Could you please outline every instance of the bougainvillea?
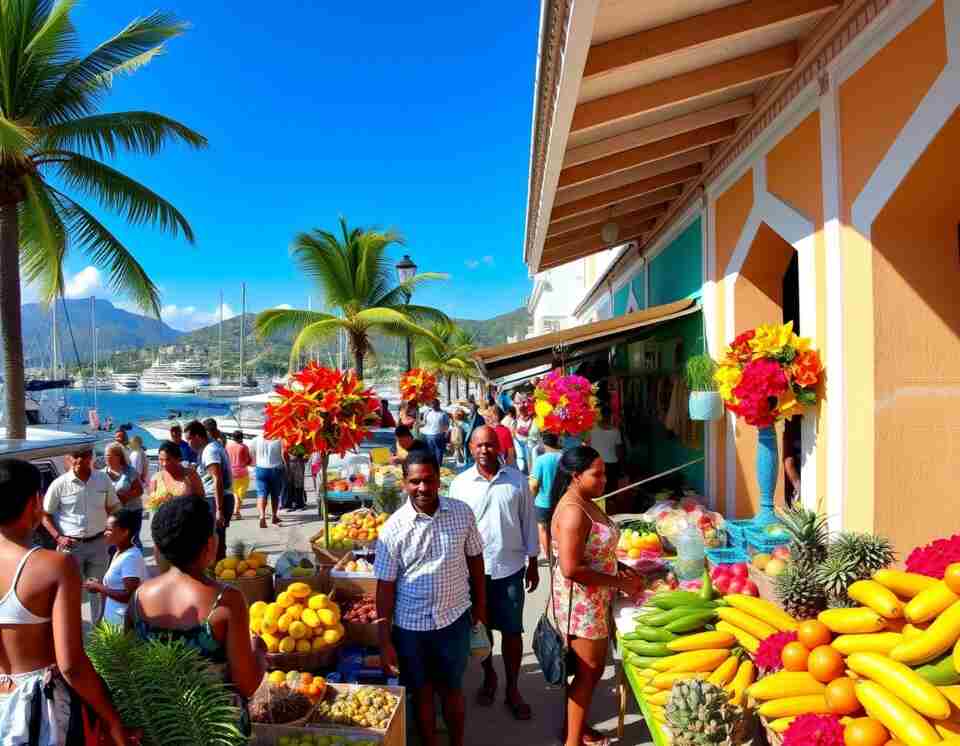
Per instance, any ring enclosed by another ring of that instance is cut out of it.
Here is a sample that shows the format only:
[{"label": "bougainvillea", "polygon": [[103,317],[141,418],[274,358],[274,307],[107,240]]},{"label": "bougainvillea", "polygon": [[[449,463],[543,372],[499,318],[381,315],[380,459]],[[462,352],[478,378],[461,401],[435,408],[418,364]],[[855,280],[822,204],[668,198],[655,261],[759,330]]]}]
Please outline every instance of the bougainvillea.
[{"label": "bougainvillea", "polygon": [[834,715],[803,714],[795,717],[783,734],[782,746],[844,746],[843,727],[838,716]]},{"label": "bougainvillea", "polygon": [[591,429],[595,423],[598,415],[598,402],[593,385],[585,377],[574,375],[564,375],[557,368],[539,380],[534,392],[534,409],[536,426],[543,432],[551,432],[560,435],[578,435]]},{"label": "bougainvillea", "polygon": [[816,389],[822,378],[823,368],[818,354],[811,346],[810,340],[794,335],[792,322],[782,325],[763,325],[738,335],[727,349],[715,374],[718,389],[727,409],[742,417],[747,424],[759,427],[770,427],[775,421],[799,414],[802,406],[815,404],[817,399]]},{"label": "bougainvillea", "polygon": [[399,386],[401,397],[404,401],[422,404],[428,404],[437,398],[437,379],[432,373],[420,368],[414,368],[403,374],[400,379]]},{"label": "bougainvillea", "polygon": [[947,566],[955,562],[960,562],[960,534],[956,534],[948,538],[938,539],[925,546],[914,548],[906,559],[906,567],[907,571],[921,574],[940,579],[944,577]]},{"label": "bougainvillea", "polygon": [[789,643],[798,640],[797,632],[793,631],[786,631],[770,635],[761,641],[754,657],[758,668],[765,674],[776,672],[782,669],[782,650]]},{"label": "bougainvillea", "polygon": [[370,426],[375,423],[380,401],[372,390],[366,389],[353,371],[344,372],[312,364],[291,376],[288,384],[275,387],[275,395],[266,406],[265,437],[272,439],[281,439],[286,449],[297,450],[302,448],[305,453],[337,454],[341,456],[370,436]]}]

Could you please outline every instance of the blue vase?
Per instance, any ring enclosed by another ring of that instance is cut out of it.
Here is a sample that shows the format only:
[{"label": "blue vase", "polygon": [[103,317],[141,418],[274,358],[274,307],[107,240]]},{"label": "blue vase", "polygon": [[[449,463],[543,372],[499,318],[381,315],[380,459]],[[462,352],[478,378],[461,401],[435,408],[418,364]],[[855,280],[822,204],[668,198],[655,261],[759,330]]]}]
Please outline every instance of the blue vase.
[{"label": "blue vase", "polygon": [[689,416],[691,420],[698,421],[716,421],[722,418],[723,412],[723,404],[719,393],[714,391],[695,391],[690,393],[688,406]]},{"label": "blue vase", "polygon": [[757,477],[760,490],[760,509],[754,520],[754,524],[758,526],[764,526],[777,522],[777,518],[774,509],[774,495],[777,483],[779,471],[779,458],[776,431],[773,426],[758,428],[758,442],[756,460]]}]

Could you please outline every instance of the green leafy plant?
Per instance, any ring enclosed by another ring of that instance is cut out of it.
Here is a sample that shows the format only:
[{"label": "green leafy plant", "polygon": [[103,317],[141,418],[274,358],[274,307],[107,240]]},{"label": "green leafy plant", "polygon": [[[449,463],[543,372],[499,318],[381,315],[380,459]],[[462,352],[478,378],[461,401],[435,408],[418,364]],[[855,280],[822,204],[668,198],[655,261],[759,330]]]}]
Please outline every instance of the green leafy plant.
[{"label": "green leafy plant", "polygon": [[394,512],[401,506],[404,499],[404,494],[400,488],[396,483],[391,481],[381,485],[371,482],[369,486],[375,509],[379,512],[390,514]]},{"label": "green leafy plant", "polygon": [[143,746],[241,746],[249,741],[238,728],[241,712],[233,703],[232,694],[218,674],[200,654],[182,641],[153,640],[144,642],[117,626],[101,623],[92,632],[85,648],[93,666],[104,681],[124,724],[129,727],[143,729]]},{"label": "green leafy plant", "polygon": [[717,390],[717,385],[714,379],[714,374],[716,370],[716,364],[710,356],[705,354],[700,354],[689,358],[686,365],[686,378],[688,389],[692,392],[711,392]]}]

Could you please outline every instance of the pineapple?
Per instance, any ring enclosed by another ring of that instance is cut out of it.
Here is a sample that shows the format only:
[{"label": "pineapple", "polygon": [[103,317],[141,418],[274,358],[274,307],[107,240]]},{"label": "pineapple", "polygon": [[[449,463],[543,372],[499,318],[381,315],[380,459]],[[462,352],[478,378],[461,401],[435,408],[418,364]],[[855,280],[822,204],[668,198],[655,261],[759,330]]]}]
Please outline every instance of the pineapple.
[{"label": "pineapple", "polygon": [[841,608],[851,605],[850,601],[846,594],[846,589],[855,581],[869,577],[860,572],[853,560],[842,553],[835,551],[835,543],[829,549],[827,558],[816,568],[816,577],[826,594],[830,608]]},{"label": "pineapple", "polygon": [[819,612],[825,609],[827,605],[827,597],[823,587],[819,582],[811,565],[791,562],[782,573],[774,578],[774,588],[777,598],[785,611],[800,620],[816,618]]},{"label": "pineapple", "polygon": [[851,563],[858,571],[859,579],[872,577],[873,573],[890,565],[894,562],[896,556],[890,541],[885,537],[865,533],[845,532],[839,535],[830,547],[830,554],[838,556]]},{"label": "pineapple", "polygon": [[792,561],[798,565],[810,567],[817,565],[825,559],[827,554],[828,530],[826,517],[815,512],[801,507],[793,507],[782,510],[779,516],[781,522],[791,537],[790,548]]},{"label": "pineapple", "polygon": [[665,718],[675,746],[734,746],[753,742],[752,735],[755,724],[748,712],[729,703],[729,695],[717,686],[701,680],[675,682],[665,709]]}]

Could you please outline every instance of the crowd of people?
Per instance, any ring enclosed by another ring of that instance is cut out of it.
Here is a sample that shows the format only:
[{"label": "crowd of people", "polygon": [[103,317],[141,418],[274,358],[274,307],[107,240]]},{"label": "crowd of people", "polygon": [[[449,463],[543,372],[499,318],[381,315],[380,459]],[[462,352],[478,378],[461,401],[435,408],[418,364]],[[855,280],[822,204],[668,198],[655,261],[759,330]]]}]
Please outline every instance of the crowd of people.
[{"label": "crowd of people", "polygon": [[[83,651],[80,607],[83,593],[90,600],[93,619],[126,626],[142,639],[162,637],[187,640],[222,673],[242,713],[240,727],[250,732],[245,703],[260,683],[266,667],[262,640],[249,634],[247,605],[240,592],[220,585],[205,571],[225,554],[226,532],[251,482],[256,485],[260,526],[265,528],[268,503],[276,525],[281,500],[294,509],[303,503],[305,460],[286,455],[280,442],[259,438],[248,447],[239,431],[228,441],[213,420],[174,425],[158,450],[158,470],[151,478],[141,443],[120,430],[105,452],[106,467],[95,470],[91,450],[77,450],[69,460],[69,468],[42,493],[39,471],[27,462],[0,461],[0,587],[9,589],[0,599],[0,743],[61,743],[48,735],[67,731],[80,702],[97,713],[114,744],[137,743],[138,734],[125,729]],[[398,412],[394,461],[401,464],[406,500],[383,526],[375,551],[376,598],[383,667],[409,688],[423,744],[436,745],[434,702],[438,695],[453,746],[464,743],[466,703],[462,682],[474,637],[486,630],[488,649],[498,633],[502,649],[503,703],[513,718],[524,722],[535,715],[520,689],[524,601],[540,585],[540,556],[548,557],[551,607],[559,629],[567,635],[575,664],[567,687],[563,739],[566,746],[600,743],[605,739],[586,724],[586,715],[607,659],[609,606],[615,591],[638,594],[644,579],[616,560],[617,529],[595,503],[622,461],[622,448],[604,416],[593,448],[540,432],[513,402],[505,411],[494,401],[482,410],[471,400],[466,410],[447,415],[435,401],[423,417],[409,407]],[[482,660],[483,679],[474,699],[479,708],[495,704],[502,679],[491,654]],[[150,527],[159,574],[148,578],[140,537],[146,499],[156,499]],[[440,469],[449,451],[461,469],[444,497],[440,496]],[[38,528],[46,533],[49,548],[35,546]],[[299,483],[289,471],[291,461],[300,472]]]}]

